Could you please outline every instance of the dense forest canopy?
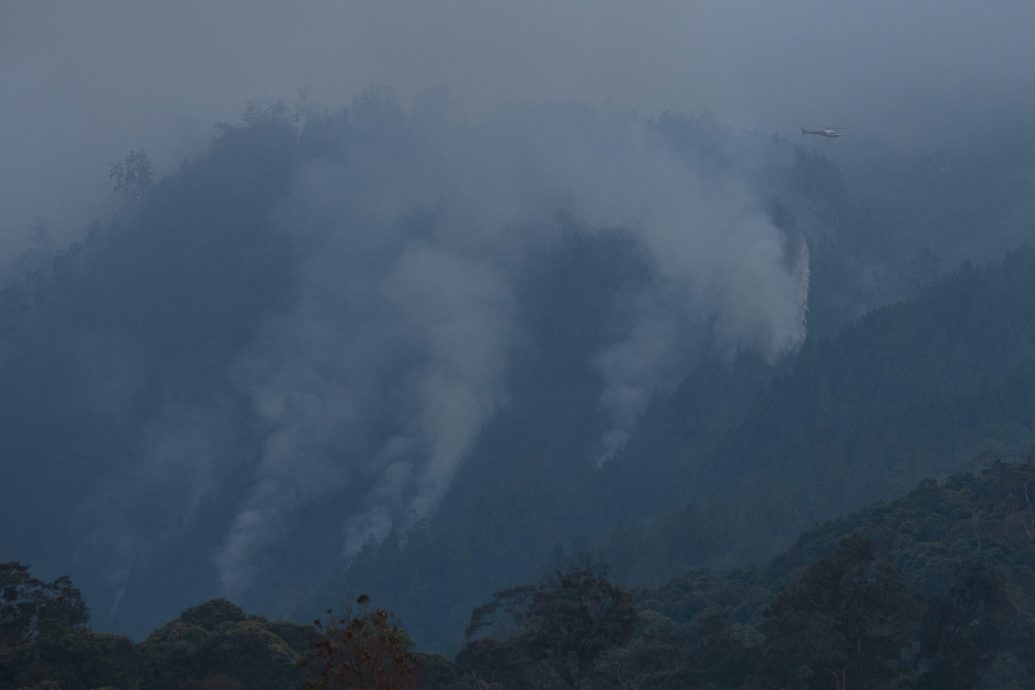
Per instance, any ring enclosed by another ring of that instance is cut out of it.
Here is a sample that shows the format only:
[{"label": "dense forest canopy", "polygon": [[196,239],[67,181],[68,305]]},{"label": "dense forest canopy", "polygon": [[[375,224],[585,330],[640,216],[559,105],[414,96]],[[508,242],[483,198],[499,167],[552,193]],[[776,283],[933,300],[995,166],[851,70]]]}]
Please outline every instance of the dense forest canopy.
[{"label": "dense forest canopy", "polygon": [[1035,475],[1031,461],[988,460],[981,471],[923,483],[903,498],[863,510],[800,535],[795,545],[761,568],[720,573],[692,569],[655,587],[629,589],[616,585],[598,564],[583,560],[492,596],[470,613],[463,647],[453,660],[417,651],[402,622],[365,595],[305,626],[250,616],[223,598],[189,608],[139,642],[90,630],[80,593],[66,579],[43,583],[17,563],[0,564],[0,688],[83,688],[312,688],[371,687],[452,690],[547,688],[830,688],[897,687],[955,689],[1029,687],[1035,674],[1029,649],[1035,630],[1030,614],[1035,573],[1035,529],[1029,494]]}]

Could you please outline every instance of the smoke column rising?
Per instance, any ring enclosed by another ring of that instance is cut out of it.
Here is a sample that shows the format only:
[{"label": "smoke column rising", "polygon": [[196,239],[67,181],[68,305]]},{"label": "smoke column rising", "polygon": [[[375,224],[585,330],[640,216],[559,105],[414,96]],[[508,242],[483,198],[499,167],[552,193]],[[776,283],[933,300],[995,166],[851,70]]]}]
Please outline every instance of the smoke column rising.
[{"label": "smoke column rising", "polygon": [[604,385],[600,405],[613,427],[601,441],[605,458],[620,445],[652,394],[679,379],[708,341],[727,352],[751,346],[774,358],[804,337],[802,269],[786,251],[787,239],[763,217],[735,169],[708,176],[669,153],[641,118],[617,109],[563,106],[507,108],[469,125],[416,110],[406,113],[382,94],[358,103],[351,116],[365,138],[344,157],[307,162],[297,173],[293,193],[277,216],[294,229],[300,249],[302,285],[293,308],[272,316],[239,365],[237,379],[271,429],[257,461],[252,491],[216,559],[226,592],[246,590],[255,560],[271,542],[284,538],[295,513],[308,503],[345,490],[362,497],[357,508],[346,508],[343,551],[346,557],[397,528],[431,516],[480,430],[505,401],[511,342],[523,332],[513,301],[514,289],[533,251],[557,240],[563,216],[588,229],[629,231],[647,250],[658,271],[652,285],[625,305],[627,331],[614,342],[601,343],[597,364]]}]

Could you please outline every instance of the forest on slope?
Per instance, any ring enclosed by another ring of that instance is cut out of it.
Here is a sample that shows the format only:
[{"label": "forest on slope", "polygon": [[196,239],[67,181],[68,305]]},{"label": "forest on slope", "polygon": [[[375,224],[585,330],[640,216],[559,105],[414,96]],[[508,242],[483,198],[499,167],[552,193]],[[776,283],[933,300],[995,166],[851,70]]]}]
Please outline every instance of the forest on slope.
[{"label": "forest on slope", "polygon": [[405,622],[367,606],[366,596],[338,622],[302,626],[249,615],[222,598],[190,608],[136,644],[126,638],[90,631],[83,598],[66,577],[46,584],[17,562],[0,565],[0,688],[87,690],[104,686],[132,690],[149,688],[252,689],[335,688],[360,671],[383,679],[378,687],[453,690],[583,687],[604,688],[873,688],[1004,689],[1031,686],[1035,665],[1028,651],[1035,636],[1035,514],[1031,505],[1035,468],[1031,461],[987,460],[979,471],[954,475],[942,483],[927,480],[901,499],[875,505],[809,531],[765,567],[735,571],[691,570],[652,588],[624,589],[612,583],[600,566],[582,562],[497,594],[471,612],[464,648],[452,659],[417,652],[405,632]]},{"label": "forest on slope", "polygon": [[[506,109],[474,124],[451,124],[430,101],[408,108],[375,90],[341,112],[256,104],[239,123],[220,127],[209,149],[138,194],[71,248],[42,247],[26,255],[0,291],[0,453],[12,459],[0,488],[0,535],[6,555],[50,577],[69,572],[90,602],[97,627],[141,637],[175,612],[221,593],[265,614],[307,620],[330,601],[365,592],[399,613],[421,649],[456,651],[473,608],[497,591],[595,550],[622,584],[660,582],[681,568],[764,563],[815,522],[902,492],[921,479],[959,469],[982,448],[1008,453],[1029,446],[1033,252],[1015,247],[1032,236],[1035,140],[1022,134],[997,145],[871,160],[848,175],[829,156],[779,137],[727,128],[708,115],[663,114],[650,119],[581,106]],[[635,222],[644,207],[654,224]]]},{"label": "forest on slope", "polygon": [[[549,551],[563,540],[555,525],[567,524],[572,542],[608,561],[619,581],[635,584],[661,581],[684,568],[699,566],[728,567],[759,563],[786,547],[805,528],[868,503],[900,495],[924,478],[942,476],[967,466],[981,453],[1019,453],[1035,448],[1035,406],[1030,392],[1035,384],[1035,252],[1026,247],[983,269],[965,266],[910,300],[875,311],[829,338],[807,341],[800,352],[772,366],[749,352],[731,361],[707,362],[670,396],[652,403],[625,448],[601,469],[588,470],[578,479],[558,478],[557,464],[528,463],[494,486],[484,487],[468,516],[365,554],[352,566],[350,588],[368,588],[394,600],[416,625],[444,610],[430,605],[445,590],[445,600],[462,599],[474,586],[470,575],[501,562],[518,569],[522,556],[512,552],[538,547],[544,558],[561,564],[579,552]],[[435,593],[411,588],[428,568],[443,568]],[[539,505],[535,516],[519,520],[507,507]]]}]

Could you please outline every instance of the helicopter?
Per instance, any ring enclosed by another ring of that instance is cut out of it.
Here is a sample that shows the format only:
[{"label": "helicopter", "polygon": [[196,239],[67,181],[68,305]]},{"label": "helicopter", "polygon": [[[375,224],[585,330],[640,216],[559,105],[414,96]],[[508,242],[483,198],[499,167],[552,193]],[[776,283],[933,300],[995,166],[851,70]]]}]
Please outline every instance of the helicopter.
[{"label": "helicopter", "polygon": [[802,135],[809,134],[821,136],[828,138],[836,138],[840,137],[840,133],[835,128],[824,128],[817,130],[807,130],[803,127],[801,127]]}]

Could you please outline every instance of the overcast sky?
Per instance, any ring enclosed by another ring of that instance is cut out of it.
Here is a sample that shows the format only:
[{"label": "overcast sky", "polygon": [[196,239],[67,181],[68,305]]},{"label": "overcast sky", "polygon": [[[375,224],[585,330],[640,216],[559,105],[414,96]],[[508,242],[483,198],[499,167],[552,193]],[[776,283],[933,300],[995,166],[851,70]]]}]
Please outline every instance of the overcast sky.
[{"label": "overcast sky", "polygon": [[301,88],[328,105],[341,105],[369,84],[390,85],[404,101],[432,87],[448,86],[460,113],[473,116],[509,102],[570,100],[619,103],[646,115],[666,109],[695,112],[710,108],[724,123],[794,136],[799,125],[846,127],[854,137],[880,137],[907,148],[931,146],[1019,107],[1034,89],[1035,4],[1027,0],[982,3],[953,0],[774,0],[630,1],[606,0],[217,0],[155,2],[138,0],[0,0],[0,259],[24,245],[25,226],[39,215],[60,240],[74,235],[110,203],[109,166],[132,148],[145,147],[162,173],[208,142],[215,122],[237,119],[249,99],[277,97],[292,100]]}]

